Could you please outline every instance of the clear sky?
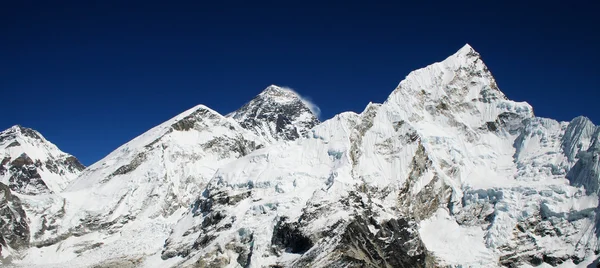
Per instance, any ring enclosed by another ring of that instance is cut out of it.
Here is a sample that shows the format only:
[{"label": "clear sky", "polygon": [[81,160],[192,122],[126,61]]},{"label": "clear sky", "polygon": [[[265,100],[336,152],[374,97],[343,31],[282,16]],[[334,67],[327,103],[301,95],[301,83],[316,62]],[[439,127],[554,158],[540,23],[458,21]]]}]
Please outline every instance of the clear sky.
[{"label": "clear sky", "polygon": [[0,128],[4,129],[16,124],[36,129],[64,151],[74,154],[86,165],[92,164],[119,146],[156,125],[197,104],[204,104],[223,114],[233,111],[271,84],[291,87],[317,104],[324,120],[344,111],[362,111],[369,101],[382,102],[410,71],[444,59],[468,42],[480,53],[505,94],[513,100],[530,102],[538,116],[567,120],[584,114],[600,124],[600,112],[597,106],[600,95],[600,22],[597,1],[406,1],[276,1],[68,1],[19,1],[2,1],[0,9]]}]

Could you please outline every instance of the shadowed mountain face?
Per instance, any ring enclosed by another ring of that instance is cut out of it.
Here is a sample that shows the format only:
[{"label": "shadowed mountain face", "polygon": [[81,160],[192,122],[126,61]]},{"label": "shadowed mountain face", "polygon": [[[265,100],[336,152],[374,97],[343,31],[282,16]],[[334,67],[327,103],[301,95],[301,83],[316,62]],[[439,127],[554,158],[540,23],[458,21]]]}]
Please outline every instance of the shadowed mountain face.
[{"label": "shadowed mountain face", "polygon": [[[1,138],[10,159],[2,163],[5,181],[4,199],[0,199],[0,230],[3,259],[10,256],[13,265],[26,267],[51,263],[59,267],[119,266],[156,267],[509,267],[528,265],[588,265],[595,261],[598,249],[599,128],[583,116],[566,123],[535,116],[529,103],[510,101],[500,90],[480,55],[468,44],[446,59],[410,73],[382,104],[369,103],[362,113],[345,112],[321,123],[302,99],[293,91],[272,85],[238,110],[224,116],[203,105],[195,106],[128,142],[82,172],[67,186],[45,178],[47,159],[29,151],[15,151],[25,139]],[[59,175],[71,170],[79,170],[74,158],[57,158]],[[40,133],[15,129],[11,131],[29,139]]]}]

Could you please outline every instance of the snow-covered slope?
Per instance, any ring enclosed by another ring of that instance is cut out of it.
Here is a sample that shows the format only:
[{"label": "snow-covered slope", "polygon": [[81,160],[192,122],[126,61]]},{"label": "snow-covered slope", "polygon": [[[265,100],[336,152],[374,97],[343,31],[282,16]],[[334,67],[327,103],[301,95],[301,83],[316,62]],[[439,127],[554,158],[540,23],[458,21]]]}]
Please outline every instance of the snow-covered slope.
[{"label": "snow-covered slope", "polygon": [[369,103],[361,114],[346,112],[320,123],[299,96],[291,91],[273,85],[236,112],[223,116],[204,106],[197,106],[139,136],[90,167],[60,195],[47,195],[26,203],[35,216],[27,216],[32,223],[30,245],[36,245],[12,261],[14,266],[66,267],[255,267],[515,267],[544,266],[583,267],[597,260],[598,245],[598,211],[600,129],[583,116],[566,123],[534,116],[530,104],[509,100],[501,91],[478,53],[468,44],[446,59],[410,73],[382,104]]},{"label": "snow-covered slope", "polygon": [[0,164],[0,182],[9,186],[11,190],[18,193],[31,195],[54,192],[57,193],[62,191],[69,183],[76,178],[85,167],[72,155],[62,152],[53,144],[47,140],[38,132],[32,129],[16,125],[4,131],[0,132],[0,157],[2,160]]}]

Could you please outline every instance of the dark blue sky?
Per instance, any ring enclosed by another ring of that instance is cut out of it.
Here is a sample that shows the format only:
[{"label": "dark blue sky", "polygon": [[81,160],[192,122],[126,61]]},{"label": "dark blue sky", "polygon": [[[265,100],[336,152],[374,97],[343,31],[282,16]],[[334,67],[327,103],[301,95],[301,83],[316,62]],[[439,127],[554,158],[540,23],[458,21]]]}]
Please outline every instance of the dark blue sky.
[{"label": "dark blue sky", "polygon": [[233,111],[271,84],[288,86],[311,99],[322,109],[322,120],[344,111],[361,111],[369,101],[382,102],[410,71],[444,59],[466,43],[471,44],[482,56],[503,91],[513,100],[530,102],[538,116],[567,120],[583,114],[600,124],[600,113],[596,106],[599,100],[600,22],[595,1],[522,1],[528,3],[497,1],[411,1],[407,3],[379,1],[217,1],[225,3],[207,5],[206,1],[56,1],[24,1],[4,1],[0,7],[0,87],[2,91],[0,107],[0,128],[5,129],[17,123],[38,130],[62,149],[77,156],[86,165],[95,162],[117,147],[154,126],[197,104],[205,104],[223,114]]}]

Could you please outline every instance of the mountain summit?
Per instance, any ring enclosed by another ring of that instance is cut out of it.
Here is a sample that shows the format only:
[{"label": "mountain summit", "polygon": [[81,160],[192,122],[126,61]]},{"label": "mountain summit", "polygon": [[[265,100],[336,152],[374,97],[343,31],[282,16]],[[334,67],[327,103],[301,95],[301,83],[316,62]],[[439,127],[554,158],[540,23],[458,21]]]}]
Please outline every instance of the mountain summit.
[{"label": "mountain summit", "polygon": [[[362,113],[345,112],[321,123],[297,92],[271,85],[237,111],[225,116],[200,104],[137,137],[88,168],[63,191],[50,191],[33,196],[0,186],[0,244],[9,251],[1,251],[0,263],[12,256],[11,264],[20,267],[423,267],[522,267],[539,266],[584,267],[599,262],[600,128],[583,116],[566,123],[535,116],[529,103],[508,100],[477,52],[467,45],[448,58],[410,73],[383,103],[369,103]],[[5,149],[11,150],[14,138],[3,138]]]},{"label": "mountain summit", "polygon": [[54,192],[61,192],[67,185],[71,181],[75,179],[85,167],[73,156],[61,151],[53,144],[47,140],[38,131],[18,125],[16,125],[0,133],[0,157],[2,160],[0,164],[0,182],[8,185],[11,190],[23,194],[36,194]]},{"label": "mountain summit", "polygon": [[228,115],[239,123],[243,127],[264,138],[271,142],[283,140],[288,141],[297,139],[302,136],[305,136],[310,129],[319,123],[317,116],[312,111],[305,101],[295,92],[289,89],[271,85],[264,90],[256,97],[236,111]]}]

